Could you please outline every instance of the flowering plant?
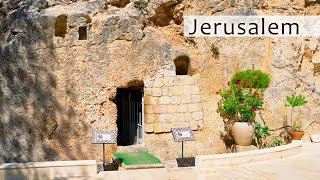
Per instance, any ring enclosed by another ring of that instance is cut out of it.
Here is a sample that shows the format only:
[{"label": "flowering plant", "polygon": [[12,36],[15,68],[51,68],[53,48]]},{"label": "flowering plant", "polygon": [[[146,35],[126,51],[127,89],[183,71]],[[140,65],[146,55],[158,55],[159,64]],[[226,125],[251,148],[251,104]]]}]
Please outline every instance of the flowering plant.
[{"label": "flowering plant", "polygon": [[[247,76],[246,82],[244,84],[241,79],[234,81],[228,82],[229,89],[225,90],[221,90],[215,94],[219,94],[222,98],[219,104],[219,111],[225,114],[229,119],[233,119],[240,122],[253,122],[256,115],[256,111],[263,109],[263,99],[262,99],[264,88],[256,87],[255,88],[255,84],[250,84]],[[269,74],[263,74],[263,76],[253,76],[255,81],[259,81],[259,77],[268,78],[269,82]],[[243,72],[240,72],[236,74],[243,73],[246,75],[245,73],[251,74],[255,71],[247,71]]]}]

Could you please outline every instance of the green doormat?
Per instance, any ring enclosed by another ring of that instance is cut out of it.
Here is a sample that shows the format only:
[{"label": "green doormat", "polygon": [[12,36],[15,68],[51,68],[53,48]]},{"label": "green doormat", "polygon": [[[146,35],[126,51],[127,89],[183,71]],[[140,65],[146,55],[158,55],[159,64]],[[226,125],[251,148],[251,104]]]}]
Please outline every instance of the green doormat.
[{"label": "green doormat", "polygon": [[151,164],[161,164],[160,160],[154,156],[150,154],[147,152],[136,152],[134,153],[113,153],[114,156],[120,161],[124,164],[127,165],[134,165]]}]

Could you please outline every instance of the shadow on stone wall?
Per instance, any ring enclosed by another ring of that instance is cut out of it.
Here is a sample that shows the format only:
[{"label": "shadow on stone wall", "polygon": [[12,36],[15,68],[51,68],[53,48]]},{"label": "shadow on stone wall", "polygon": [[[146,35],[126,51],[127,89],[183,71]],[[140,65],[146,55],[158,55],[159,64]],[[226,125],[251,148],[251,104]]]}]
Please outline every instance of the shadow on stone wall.
[{"label": "shadow on stone wall", "polygon": [[[0,26],[0,131],[0,163],[7,162],[16,162],[47,161],[59,159],[59,153],[54,146],[59,146],[60,150],[64,151],[70,159],[76,159],[76,157],[68,147],[68,138],[70,134],[77,135],[77,129],[71,123],[70,119],[74,118],[75,114],[72,107],[64,107],[56,96],[57,86],[57,81],[54,72],[54,65],[55,59],[54,46],[52,40],[55,17],[45,17],[31,15],[27,13],[31,5],[26,4],[13,11],[1,21]],[[80,144],[75,144],[79,154],[82,154]],[[58,126],[63,126],[64,131],[57,133]],[[52,140],[56,140],[56,145],[49,144]],[[65,114],[66,109],[70,112]]]}]

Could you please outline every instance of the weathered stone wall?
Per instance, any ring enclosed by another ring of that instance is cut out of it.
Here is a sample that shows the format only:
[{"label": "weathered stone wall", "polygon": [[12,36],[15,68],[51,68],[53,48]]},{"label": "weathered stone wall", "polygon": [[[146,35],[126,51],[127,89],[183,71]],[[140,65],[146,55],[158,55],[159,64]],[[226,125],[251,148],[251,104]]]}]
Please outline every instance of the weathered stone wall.
[{"label": "weathered stone wall", "polygon": [[200,91],[196,77],[185,75],[176,75],[174,63],[166,69],[163,69],[156,73],[155,79],[153,81],[147,80],[144,81],[145,87],[145,133],[167,133],[171,132],[171,128],[175,128],[190,127],[194,130],[203,129],[203,116]]},{"label": "weathered stone wall", "polygon": [[[135,8],[133,2],[100,1],[28,1],[10,0],[0,2],[0,153],[0,162],[12,162],[81,159],[91,159],[102,160],[102,146],[91,144],[91,131],[97,128],[117,131],[117,109],[113,102],[117,88],[130,86],[136,82],[144,81],[145,91],[145,128],[146,132],[144,141],[149,151],[164,160],[179,157],[181,144],[173,142],[170,128],[178,126],[191,126],[195,131],[196,141],[185,143],[185,156],[194,156],[199,154],[225,153],[232,143],[226,122],[217,111],[217,104],[221,98],[214,93],[220,89],[227,88],[227,82],[237,70],[251,69],[254,63],[256,68],[271,74],[271,85],[265,93],[265,110],[261,113],[267,124],[272,130],[281,127],[289,112],[284,106],[286,96],[296,92],[306,96],[309,103],[294,113],[294,120],[300,119],[306,129],[305,141],[309,140],[309,135],[320,130],[319,123],[308,124],[314,121],[319,122],[320,108],[320,43],[317,39],[288,38],[183,38],[183,15],[320,15],[319,5],[312,1],[258,1],[182,0],[150,0],[146,9]],[[182,55],[187,56],[190,60],[189,76],[175,76],[173,60]],[[67,15],[67,29],[65,37],[55,37],[56,18],[60,15]],[[79,27],[87,27],[87,40],[79,40]],[[212,44],[219,48],[219,57],[212,57],[210,50]],[[116,145],[107,145],[107,158],[117,149]],[[278,135],[281,131],[274,131],[273,135]]]}]

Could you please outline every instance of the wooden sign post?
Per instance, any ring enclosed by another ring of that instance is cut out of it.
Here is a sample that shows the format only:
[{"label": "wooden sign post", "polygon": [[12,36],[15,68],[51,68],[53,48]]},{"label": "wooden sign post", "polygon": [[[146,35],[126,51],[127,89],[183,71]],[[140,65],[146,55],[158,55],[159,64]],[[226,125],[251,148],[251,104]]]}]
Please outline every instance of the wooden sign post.
[{"label": "wooden sign post", "polygon": [[105,168],[105,144],[115,144],[116,142],[116,137],[114,132],[112,131],[103,130],[99,130],[95,129],[93,132],[92,139],[92,143],[95,144],[103,144],[103,165]]}]

